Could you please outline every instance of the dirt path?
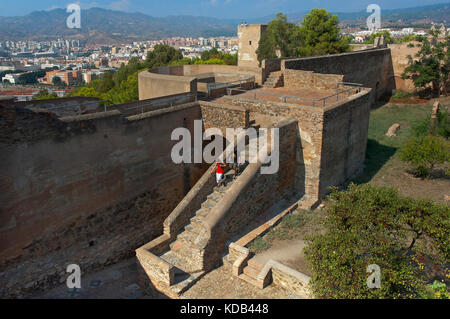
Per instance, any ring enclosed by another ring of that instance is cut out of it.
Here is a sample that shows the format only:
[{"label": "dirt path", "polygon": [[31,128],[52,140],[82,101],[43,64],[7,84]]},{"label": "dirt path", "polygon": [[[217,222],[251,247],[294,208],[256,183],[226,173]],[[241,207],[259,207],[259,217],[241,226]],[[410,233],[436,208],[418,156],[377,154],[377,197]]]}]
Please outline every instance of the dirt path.
[{"label": "dirt path", "polygon": [[192,299],[273,299],[298,299],[298,297],[287,291],[272,284],[264,289],[259,289],[232,275],[230,270],[225,268],[225,266],[222,266],[213,270],[207,274],[192,287],[183,294],[181,298]]},{"label": "dirt path", "polygon": [[47,291],[39,291],[27,296],[27,298],[38,299],[133,299],[146,298],[145,294],[141,291],[137,283],[137,267],[135,258],[131,258],[107,267],[100,271],[81,276],[81,289],[68,289],[65,283]]},{"label": "dirt path", "polygon": [[254,257],[258,262],[262,264],[266,264],[270,259],[272,259],[307,275],[311,277],[311,272],[310,272],[305,259],[304,255],[303,250],[306,246],[305,240],[300,239],[296,239],[292,240],[275,240],[270,248],[258,254]]}]

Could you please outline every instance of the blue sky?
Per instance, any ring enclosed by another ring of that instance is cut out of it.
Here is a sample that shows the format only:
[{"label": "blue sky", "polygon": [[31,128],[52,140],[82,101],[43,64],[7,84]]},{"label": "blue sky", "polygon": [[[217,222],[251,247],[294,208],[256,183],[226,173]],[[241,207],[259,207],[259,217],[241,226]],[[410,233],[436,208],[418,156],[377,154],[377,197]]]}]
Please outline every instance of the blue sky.
[{"label": "blue sky", "polygon": [[220,18],[250,18],[261,17],[278,12],[297,12],[319,7],[336,12],[351,12],[364,10],[368,4],[377,3],[382,9],[389,9],[410,7],[450,2],[446,0],[345,0],[338,1],[334,0],[91,0],[78,1],[72,0],[0,0],[0,16],[13,16],[24,15],[37,10],[46,10],[54,8],[65,8],[67,4],[76,2],[80,3],[82,8],[98,7],[131,12],[139,12],[158,17],[172,15],[185,15],[206,16]]}]

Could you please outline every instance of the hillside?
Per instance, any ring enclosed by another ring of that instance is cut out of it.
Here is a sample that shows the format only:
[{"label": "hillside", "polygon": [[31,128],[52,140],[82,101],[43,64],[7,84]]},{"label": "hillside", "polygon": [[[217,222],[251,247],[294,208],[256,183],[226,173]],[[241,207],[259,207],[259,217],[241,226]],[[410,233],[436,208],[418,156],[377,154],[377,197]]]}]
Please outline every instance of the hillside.
[{"label": "hillside", "polygon": [[[163,18],[157,18],[139,13],[128,13],[97,8],[82,10],[81,23],[81,29],[69,29],[66,25],[66,20],[69,14],[63,9],[57,9],[49,11],[36,11],[25,16],[15,17],[0,17],[0,41],[26,39],[33,39],[37,40],[52,39],[56,37],[77,38],[94,43],[109,43],[113,41],[123,42],[124,41],[146,39],[157,39],[175,36],[190,36],[194,37],[203,36],[232,35],[236,34],[236,26],[213,18],[185,16],[171,16]],[[97,35],[103,33],[103,36],[92,38],[92,32]]]},{"label": "hillside", "polygon": [[[98,8],[93,8],[82,11],[81,23],[82,29],[69,29],[66,25],[66,20],[69,14],[63,9],[56,9],[49,11],[36,11],[24,16],[12,17],[0,17],[0,41],[11,40],[37,40],[54,39],[58,37],[71,38],[83,40],[88,43],[105,44],[110,44],[141,40],[159,39],[177,36],[190,37],[232,36],[236,34],[237,25],[244,21],[248,23],[267,23],[274,18],[275,14],[256,19],[220,19],[204,17],[184,16],[170,16],[162,18],[153,17],[140,13],[129,13]],[[382,18],[383,26],[391,25],[402,26],[417,24],[426,24],[432,21],[440,23],[450,21],[450,3],[403,9],[387,10],[382,10]],[[368,13],[364,11],[352,13],[342,13],[336,12],[342,24],[348,26],[365,26]],[[307,12],[300,12],[296,13],[288,13],[289,21],[299,23]]]}]

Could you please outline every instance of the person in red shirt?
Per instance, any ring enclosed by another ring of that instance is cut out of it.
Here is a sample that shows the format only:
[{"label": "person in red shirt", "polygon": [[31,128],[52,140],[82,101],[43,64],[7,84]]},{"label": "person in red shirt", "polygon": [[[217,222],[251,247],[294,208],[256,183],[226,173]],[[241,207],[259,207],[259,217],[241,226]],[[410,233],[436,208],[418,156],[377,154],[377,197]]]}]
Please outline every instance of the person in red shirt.
[{"label": "person in red shirt", "polygon": [[224,169],[226,166],[225,164],[218,162],[216,165],[216,181],[218,185],[219,186],[224,185]]}]

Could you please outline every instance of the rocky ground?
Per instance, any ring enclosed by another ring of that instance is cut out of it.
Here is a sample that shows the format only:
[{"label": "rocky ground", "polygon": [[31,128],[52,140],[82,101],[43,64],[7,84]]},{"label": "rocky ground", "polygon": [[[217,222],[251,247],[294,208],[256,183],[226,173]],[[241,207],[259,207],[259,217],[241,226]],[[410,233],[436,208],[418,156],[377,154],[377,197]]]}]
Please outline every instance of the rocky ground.
[{"label": "rocky ground", "polygon": [[262,290],[249,284],[242,280],[232,275],[230,271],[224,266],[220,266],[207,274],[186,292],[182,296],[182,298],[195,299],[297,299],[298,297],[278,287],[271,285]]},{"label": "rocky ground", "polygon": [[[38,291],[26,297],[33,299],[163,299],[168,298],[164,295],[152,296],[147,295],[140,288],[137,283],[137,270],[135,258],[131,258],[114,265],[107,267],[101,271],[82,276],[81,289],[70,289],[64,284],[47,291]],[[223,266],[220,266],[207,274],[180,297],[186,299],[267,299],[271,298],[278,299],[294,299],[298,297],[278,287],[272,285],[262,290],[251,285],[230,274],[232,273]]]}]

